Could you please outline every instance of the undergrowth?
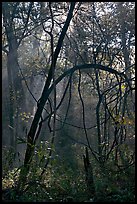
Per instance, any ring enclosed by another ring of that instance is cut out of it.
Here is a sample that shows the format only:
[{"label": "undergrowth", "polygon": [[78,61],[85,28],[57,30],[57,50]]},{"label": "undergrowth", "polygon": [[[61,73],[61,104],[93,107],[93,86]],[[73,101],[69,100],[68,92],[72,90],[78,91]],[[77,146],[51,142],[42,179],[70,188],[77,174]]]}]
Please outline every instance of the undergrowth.
[{"label": "undergrowth", "polygon": [[65,161],[61,161],[60,162],[58,158],[51,160],[43,176],[44,177],[40,177],[42,170],[42,164],[35,160],[32,164],[30,172],[28,176],[27,182],[23,192],[18,192],[17,186],[20,170],[20,168],[15,168],[10,170],[3,174],[2,185],[2,197],[3,201],[28,202],[135,202],[135,170],[133,165],[126,168],[122,170],[118,169],[113,160],[113,158],[106,162],[104,166],[100,168],[100,165],[94,161],[92,163],[93,167],[94,181],[95,186],[96,194],[90,198],[87,195],[87,188],[85,180],[85,175],[84,168],[75,169],[65,165]]}]

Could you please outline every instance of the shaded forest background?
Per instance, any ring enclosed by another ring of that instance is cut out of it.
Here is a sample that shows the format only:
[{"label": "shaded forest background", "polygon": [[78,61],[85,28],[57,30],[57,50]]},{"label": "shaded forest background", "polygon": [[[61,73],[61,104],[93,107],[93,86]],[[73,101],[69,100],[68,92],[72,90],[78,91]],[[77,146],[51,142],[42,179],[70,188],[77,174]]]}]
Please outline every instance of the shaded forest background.
[{"label": "shaded forest background", "polygon": [[96,202],[100,201],[133,202],[135,198],[135,172],[134,168],[135,162],[135,2],[29,2],[2,2],[2,9],[2,178],[3,200],[18,201],[71,202]]}]

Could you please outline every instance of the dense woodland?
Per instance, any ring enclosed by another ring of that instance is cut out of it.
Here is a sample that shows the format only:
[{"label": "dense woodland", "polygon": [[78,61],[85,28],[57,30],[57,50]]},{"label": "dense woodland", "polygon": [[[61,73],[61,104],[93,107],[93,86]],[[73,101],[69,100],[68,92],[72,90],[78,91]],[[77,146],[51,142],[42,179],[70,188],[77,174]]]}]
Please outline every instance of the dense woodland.
[{"label": "dense woodland", "polygon": [[135,202],[135,196],[135,2],[2,2],[2,197],[2,201],[37,202]]}]

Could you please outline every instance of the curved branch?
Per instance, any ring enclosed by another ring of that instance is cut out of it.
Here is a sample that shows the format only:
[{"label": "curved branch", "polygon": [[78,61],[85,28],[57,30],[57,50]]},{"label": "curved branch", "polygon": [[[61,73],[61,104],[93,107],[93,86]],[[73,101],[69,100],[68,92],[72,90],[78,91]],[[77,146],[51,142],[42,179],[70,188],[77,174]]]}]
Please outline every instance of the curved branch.
[{"label": "curved branch", "polygon": [[[121,77],[124,77],[129,86],[131,87],[131,85],[130,85],[128,77],[122,72],[119,72],[113,69],[114,68],[109,68],[108,66],[104,66],[100,64],[84,64],[80,65],[77,65],[71,68],[66,71],[60,76],[56,79],[55,83],[56,85],[65,77],[70,74],[72,74],[76,71],[78,70],[82,70],[87,72],[91,72],[94,69],[102,70],[110,73],[113,74],[117,75]],[[48,95],[50,94],[53,89],[53,84],[48,90]]]}]

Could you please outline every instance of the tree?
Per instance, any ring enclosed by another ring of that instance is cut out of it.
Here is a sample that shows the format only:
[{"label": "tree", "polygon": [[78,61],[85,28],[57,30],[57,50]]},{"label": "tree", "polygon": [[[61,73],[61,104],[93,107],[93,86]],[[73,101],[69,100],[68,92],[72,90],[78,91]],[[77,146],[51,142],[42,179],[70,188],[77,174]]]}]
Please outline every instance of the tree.
[{"label": "tree", "polygon": [[[53,80],[54,72],[55,68],[57,59],[62,45],[63,41],[64,38],[69,25],[70,21],[72,17],[73,12],[75,5],[72,1],[69,13],[65,23],[58,41],[58,43],[54,53],[52,53],[52,60],[50,68],[46,82],[43,90],[42,95],[38,102],[38,107],[33,120],[30,130],[28,134],[27,146],[24,163],[24,168],[22,173],[21,171],[21,183],[24,182],[24,178],[25,180],[29,170],[29,169],[33,154],[34,148],[35,143],[42,125],[42,119],[41,121],[38,132],[37,133],[37,137],[35,137],[36,132],[39,121],[41,117],[42,112],[44,108],[44,106],[48,98],[48,89],[50,85],[52,78]],[[52,33],[50,33],[51,37],[51,41],[53,40],[52,37]],[[52,50],[53,52],[53,48],[51,48]],[[52,43],[51,44],[52,46]]]},{"label": "tree", "polygon": [[[4,124],[6,124],[5,128],[9,127],[10,133],[10,147],[13,147],[16,154],[17,148],[17,137],[21,137],[22,132],[25,133],[24,129],[24,125],[22,121],[20,119],[20,110],[26,109],[25,108],[26,101],[25,97],[23,84],[24,78],[22,75],[22,71],[19,64],[20,58],[19,60],[18,52],[24,39],[26,38],[39,26],[39,21],[38,17],[36,22],[36,16],[40,14],[42,11],[42,6],[40,7],[39,3],[35,5],[34,3],[30,3],[20,2],[21,3],[15,2],[3,2],[2,6],[3,22],[3,45],[2,49],[4,53],[5,53],[7,58],[6,61],[7,65],[5,69],[7,69],[7,71],[9,95],[6,100],[8,101],[9,105],[9,122]],[[42,22],[47,20],[47,18],[46,17],[41,20]],[[3,103],[3,106],[5,106],[5,103]],[[6,137],[6,134],[3,136]],[[20,130],[20,135],[19,133]]]}]

